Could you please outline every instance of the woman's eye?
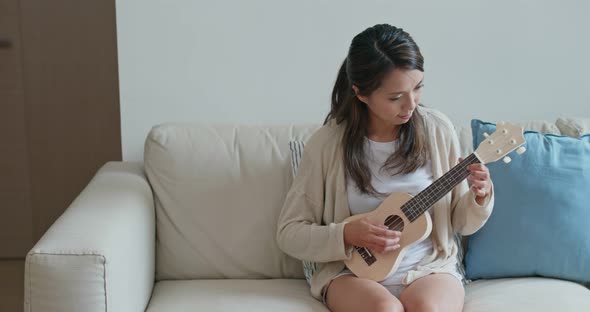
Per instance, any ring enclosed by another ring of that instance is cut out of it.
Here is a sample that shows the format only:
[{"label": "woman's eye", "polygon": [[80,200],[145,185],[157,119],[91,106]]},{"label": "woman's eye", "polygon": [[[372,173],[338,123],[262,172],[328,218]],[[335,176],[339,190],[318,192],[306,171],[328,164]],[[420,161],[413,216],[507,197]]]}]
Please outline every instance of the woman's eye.
[{"label": "woman's eye", "polygon": [[417,90],[425,86],[423,85],[425,84],[422,84],[418,85],[415,89]]},{"label": "woman's eye", "polygon": [[396,101],[400,99],[400,97],[396,98],[389,99],[392,101]]}]

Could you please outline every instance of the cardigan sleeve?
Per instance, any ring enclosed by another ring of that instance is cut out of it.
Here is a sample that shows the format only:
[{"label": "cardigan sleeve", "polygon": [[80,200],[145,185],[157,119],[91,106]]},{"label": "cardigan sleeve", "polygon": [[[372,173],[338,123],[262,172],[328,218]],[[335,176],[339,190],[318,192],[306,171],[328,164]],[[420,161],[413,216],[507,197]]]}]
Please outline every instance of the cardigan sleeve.
[{"label": "cardigan sleeve", "polygon": [[[481,228],[485,223],[491,214],[494,203],[493,185],[490,193],[486,195],[483,205],[479,205],[475,200],[475,194],[469,190],[469,186],[467,181],[463,179],[451,192],[451,196],[450,219],[453,231],[465,235],[471,235]],[[453,125],[446,115],[434,109],[425,109],[426,114],[429,116],[429,121],[436,125],[433,135],[437,141],[435,145],[437,146],[435,155],[439,157],[443,170],[449,170],[458,164],[461,156],[464,158],[469,155],[460,155],[460,145],[459,140]]]},{"label": "cardigan sleeve", "polygon": [[[467,180],[463,180],[460,184],[455,187],[452,192],[451,213],[453,230],[465,236],[473,234],[483,226],[491,214],[493,208],[494,202],[493,183],[490,193],[486,195],[483,205],[479,205],[475,200],[476,196],[469,188]],[[449,120],[448,122],[449,128],[447,129],[449,133],[446,137],[449,138],[449,168],[453,167],[459,163],[460,151],[459,141],[457,135]],[[463,159],[469,155],[462,155]]]},{"label": "cardigan sleeve", "polygon": [[317,262],[328,262],[344,260],[350,258],[350,248],[346,248],[344,242],[344,222],[338,223],[322,224],[322,218],[324,210],[325,171],[322,164],[322,153],[323,143],[319,136],[313,135],[306,144],[299,169],[283,205],[278,221],[276,237],[279,247],[286,253],[293,257],[303,260]]}]

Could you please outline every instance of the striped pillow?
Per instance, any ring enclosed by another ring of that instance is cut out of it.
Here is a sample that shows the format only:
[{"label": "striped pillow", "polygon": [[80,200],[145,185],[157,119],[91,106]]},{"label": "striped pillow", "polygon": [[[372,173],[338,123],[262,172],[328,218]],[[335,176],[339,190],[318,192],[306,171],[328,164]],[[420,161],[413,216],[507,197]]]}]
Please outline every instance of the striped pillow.
[{"label": "striped pillow", "polygon": [[[303,151],[305,143],[302,141],[290,141],[289,145],[291,153],[291,166],[293,178],[295,178],[301,160],[303,155]],[[317,263],[303,260],[303,268],[305,277],[309,285],[311,285],[311,278],[317,270]]]},{"label": "striped pillow", "polygon": [[305,143],[302,141],[290,141],[289,144],[290,149],[291,153],[291,165],[293,179],[296,176],[297,170],[303,154],[303,150]]}]

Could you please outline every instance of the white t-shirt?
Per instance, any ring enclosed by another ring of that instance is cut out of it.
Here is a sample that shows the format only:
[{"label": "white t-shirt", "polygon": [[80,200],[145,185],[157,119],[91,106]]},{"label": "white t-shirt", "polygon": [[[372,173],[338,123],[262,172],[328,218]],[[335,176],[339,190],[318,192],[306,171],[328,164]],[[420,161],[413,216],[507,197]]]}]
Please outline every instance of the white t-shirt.
[{"label": "white t-shirt", "polygon": [[[401,192],[408,193],[414,196],[427,187],[433,182],[433,176],[429,162],[424,166],[409,174],[398,174],[393,176],[385,171],[382,167],[386,160],[398,148],[399,142],[398,140],[390,142],[376,142],[367,138],[365,141],[365,151],[370,171],[372,175],[372,185],[379,192],[387,194],[394,192]],[[432,251],[433,245],[430,237],[411,247],[406,252],[398,269],[394,275],[380,283],[384,285],[400,285],[409,270],[414,269],[421,260]],[[361,193],[352,179],[349,177],[347,181],[348,199],[350,210],[352,215],[370,212],[376,209],[383,201],[386,197],[377,197]],[[431,215],[434,213],[430,210]]]}]

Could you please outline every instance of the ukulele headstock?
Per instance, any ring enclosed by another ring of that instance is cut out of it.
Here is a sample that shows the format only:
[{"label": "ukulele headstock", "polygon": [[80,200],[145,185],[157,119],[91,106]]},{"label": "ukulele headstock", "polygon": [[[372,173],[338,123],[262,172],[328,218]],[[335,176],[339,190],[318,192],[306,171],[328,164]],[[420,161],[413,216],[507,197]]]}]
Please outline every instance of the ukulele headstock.
[{"label": "ukulele headstock", "polygon": [[499,122],[496,126],[496,131],[490,135],[484,134],[486,137],[478,146],[475,152],[480,160],[484,164],[494,162],[504,157],[505,162],[510,162],[509,158],[505,156],[515,150],[520,154],[524,153],[525,149],[521,145],[525,144],[524,132],[523,128],[509,123]]}]

